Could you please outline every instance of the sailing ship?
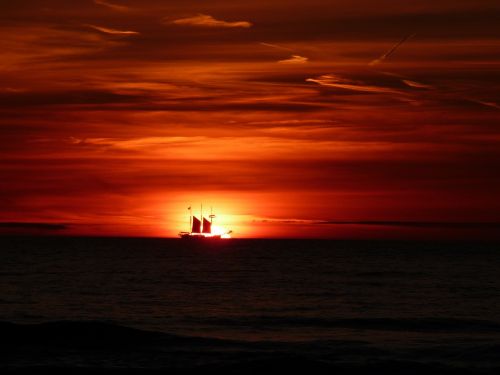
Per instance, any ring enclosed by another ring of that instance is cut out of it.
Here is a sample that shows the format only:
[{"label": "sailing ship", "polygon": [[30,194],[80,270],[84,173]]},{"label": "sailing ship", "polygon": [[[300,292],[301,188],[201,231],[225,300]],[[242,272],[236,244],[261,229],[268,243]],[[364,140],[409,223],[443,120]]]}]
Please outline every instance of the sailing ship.
[{"label": "sailing ship", "polygon": [[208,219],[203,216],[203,206],[201,206],[200,219],[192,214],[192,210],[191,207],[187,207],[190,212],[190,232],[184,231],[179,232],[179,236],[183,239],[214,239],[229,238],[229,234],[233,231],[229,231],[225,233],[213,233],[212,228],[213,220],[216,216],[212,212],[212,208]]}]

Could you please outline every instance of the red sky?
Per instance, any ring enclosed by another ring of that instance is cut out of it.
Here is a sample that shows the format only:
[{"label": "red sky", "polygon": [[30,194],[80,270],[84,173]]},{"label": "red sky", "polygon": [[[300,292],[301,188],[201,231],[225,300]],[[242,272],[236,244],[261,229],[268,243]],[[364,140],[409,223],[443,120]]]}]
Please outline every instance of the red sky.
[{"label": "red sky", "polygon": [[[493,0],[390,1],[346,0],[237,0],[208,1],[112,0],[39,1],[22,0],[0,3],[0,198],[0,232],[43,232],[73,234],[172,236],[186,227],[188,205],[214,207],[219,225],[233,229],[237,237],[432,238],[498,237],[500,218],[500,68],[500,6]],[[408,34],[410,38],[388,56],[383,55]]]}]

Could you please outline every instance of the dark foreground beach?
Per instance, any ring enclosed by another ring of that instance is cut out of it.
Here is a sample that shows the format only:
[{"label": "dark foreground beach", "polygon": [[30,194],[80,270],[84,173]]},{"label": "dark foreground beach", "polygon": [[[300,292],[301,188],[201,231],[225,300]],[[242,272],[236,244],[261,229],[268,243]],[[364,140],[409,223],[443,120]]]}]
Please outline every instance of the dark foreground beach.
[{"label": "dark foreground beach", "polygon": [[221,246],[186,244],[179,240],[95,238],[10,238],[1,238],[0,291],[0,372],[5,373],[160,373],[200,373],[208,371],[249,374],[282,372],[356,374],[491,374],[500,372],[500,288],[498,246],[493,243],[422,243],[338,241],[234,240]]}]

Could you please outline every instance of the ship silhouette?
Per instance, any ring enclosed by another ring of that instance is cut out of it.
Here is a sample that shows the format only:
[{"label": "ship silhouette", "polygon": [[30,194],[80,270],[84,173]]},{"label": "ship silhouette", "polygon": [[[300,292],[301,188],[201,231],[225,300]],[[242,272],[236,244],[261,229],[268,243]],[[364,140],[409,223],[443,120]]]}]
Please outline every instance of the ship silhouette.
[{"label": "ship silhouette", "polygon": [[229,238],[229,234],[233,231],[228,231],[224,233],[213,233],[212,228],[213,220],[216,216],[212,212],[212,208],[209,216],[208,216],[210,220],[203,216],[203,206],[201,206],[200,219],[192,214],[192,211],[191,207],[187,207],[190,212],[190,231],[183,231],[179,232],[179,236],[183,239],[214,239]]}]

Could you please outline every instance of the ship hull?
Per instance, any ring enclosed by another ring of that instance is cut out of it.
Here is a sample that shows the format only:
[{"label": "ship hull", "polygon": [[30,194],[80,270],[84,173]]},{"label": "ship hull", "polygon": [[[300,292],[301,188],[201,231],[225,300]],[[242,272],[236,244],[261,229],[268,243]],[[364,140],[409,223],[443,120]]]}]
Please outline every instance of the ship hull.
[{"label": "ship hull", "polygon": [[221,239],[221,235],[214,235],[206,236],[201,234],[181,233],[179,235],[181,239],[188,240],[204,241],[217,240]]}]

